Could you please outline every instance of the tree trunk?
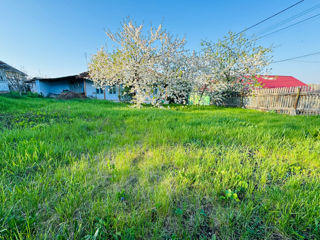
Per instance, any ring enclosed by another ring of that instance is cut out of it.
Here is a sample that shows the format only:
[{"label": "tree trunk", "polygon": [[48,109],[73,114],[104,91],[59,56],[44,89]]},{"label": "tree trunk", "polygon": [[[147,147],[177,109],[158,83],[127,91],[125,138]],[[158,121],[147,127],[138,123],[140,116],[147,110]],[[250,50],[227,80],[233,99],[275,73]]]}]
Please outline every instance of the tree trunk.
[{"label": "tree trunk", "polygon": [[201,93],[198,103],[199,106],[201,101],[201,100],[207,87],[207,85],[205,85],[203,91]]}]

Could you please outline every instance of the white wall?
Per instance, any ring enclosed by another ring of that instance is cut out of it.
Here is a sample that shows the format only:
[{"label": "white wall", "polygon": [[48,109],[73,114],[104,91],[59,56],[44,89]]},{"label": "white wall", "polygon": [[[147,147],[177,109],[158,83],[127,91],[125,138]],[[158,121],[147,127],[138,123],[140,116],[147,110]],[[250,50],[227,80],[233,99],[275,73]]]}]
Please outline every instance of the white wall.
[{"label": "white wall", "polygon": [[[103,90],[101,94],[100,90],[98,94],[97,92],[97,88],[94,85],[92,81],[87,80],[86,83],[86,89],[87,97],[89,97],[99,99],[104,99],[104,95]],[[105,92],[106,90],[106,100],[115,101],[119,101],[119,88],[117,85],[116,90],[117,91],[113,94],[109,93],[109,87],[106,87]]]},{"label": "white wall", "polygon": [[7,79],[4,71],[0,69],[0,92],[9,92],[9,88]]}]

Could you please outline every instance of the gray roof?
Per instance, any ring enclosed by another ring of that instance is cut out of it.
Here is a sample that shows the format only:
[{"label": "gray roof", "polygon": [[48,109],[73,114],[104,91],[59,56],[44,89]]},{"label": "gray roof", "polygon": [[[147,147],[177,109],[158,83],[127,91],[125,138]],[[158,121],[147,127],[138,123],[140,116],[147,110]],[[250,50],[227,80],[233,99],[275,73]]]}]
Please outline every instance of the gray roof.
[{"label": "gray roof", "polygon": [[28,75],[24,73],[9,65],[1,61],[0,62],[0,69],[2,69],[6,71],[15,72],[25,76],[26,76]]},{"label": "gray roof", "polygon": [[78,81],[76,80],[80,81],[85,80],[91,81],[93,80],[89,79],[89,75],[88,72],[83,72],[77,75],[72,75],[60,77],[52,78],[41,78],[35,77],[31,79],[26,81],[27,82],[33,82],[37,80],[44,81]]}]

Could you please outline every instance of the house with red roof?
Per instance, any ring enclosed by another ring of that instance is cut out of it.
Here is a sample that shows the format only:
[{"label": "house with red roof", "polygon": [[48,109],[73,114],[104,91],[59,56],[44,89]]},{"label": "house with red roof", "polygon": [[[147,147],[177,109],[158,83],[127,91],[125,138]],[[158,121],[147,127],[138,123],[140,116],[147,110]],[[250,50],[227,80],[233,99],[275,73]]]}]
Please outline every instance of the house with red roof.
[{"label": "house with red roof", "polygon": [[285,76],[267,75],[261,75],[257,77],[257,81],[259,82],[262,88],[275,88],[294,87],[306,86],[308,85],[295,78],[291,76]]}]

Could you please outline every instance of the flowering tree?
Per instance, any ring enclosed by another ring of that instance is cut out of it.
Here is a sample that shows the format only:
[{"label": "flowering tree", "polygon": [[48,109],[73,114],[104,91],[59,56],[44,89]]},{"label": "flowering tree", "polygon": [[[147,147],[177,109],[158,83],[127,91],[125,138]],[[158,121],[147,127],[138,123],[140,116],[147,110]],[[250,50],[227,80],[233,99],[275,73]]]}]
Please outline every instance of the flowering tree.
[{"label": "flowering tree", "polygon": [[149,101],[154,105],[158,105],[167,101],[171,98],[177,101],[184,102],[180,99],[187,97],[185,92],[191,88],[185,88],[192,80],[188,72],[186,52],[184,48],[185,43],[185,39],[174,37],[165,31],[160,24],[156,29],[151,26],[150,30],[145,33],[143,25],[136,25],[131,20],[122,24],[122,30],[115,33],[109,31],[105,34],[117,45],[117,50],[111,53],[106,52],[104,49],[99,50],[93,57],[89,65],[89,74],[95,85],[101,88],[114,85],[121,85],[129,90],[133,97],[133,101],[138,107],[145,101]]},{"label": "flowering tree", "polygon": [[234,94],[244,96],[248,95],[257,84],[256,77],[264,72],[271,61],[269,54],[271,52],[271,48],[265,48],[261,46],[258,46],[255,40],[246,38],[242,35],[236,36],[234,33],[230,32],[227,36],[215,43],[204,41],[200,44],[203,46],[201,57],[203,73],[200,76],[203,86],[202,90],[210,93],[214,102],[219,104],[227,97],[229,97]]},{"label": "flowering tree", "polygon": [[231,95],[236,94],[243,96],[247,95],[256,84],[255,77],[263,72],[272,59],[268,55],[271,49],[258,46],[255,41],[231,33],[222,40],[215,43],[207,41],[202,42],[202,51],[198,54],[194,53],[190,55],[184,48],[185,40],[171,35],[164,30],[160,24],[156,29],[151,26],[149,31],[144,30],[144,26],[135,24],[131,21],[123,22],[121,31],[114,33],[108,31],[106,34],[111,41],[117,45],[116,50],[110,53],[101,48],[93,57],[89,65],[89,74],[95,85],[100,88],[108,86],[120,85],[130,93],[133,97],[132,101],[138,106],[147,101],[154,105],[159,105],[172,102],[186,104],[190,93],[194,91],[202,93],[199,102],[205,92],[210,94],[214,103],[218,104]]},{"label": "flowering tree", "polygon": [[119,84],[121,79],[123,78],[122,74],[123,64],[124,62],[122,58],[125,57],[120,50],[114,51],[112,54],[106,53],[102,47],[93,57],[91,62],[89,65],[89,74],[92,79],[94,83],[98,88],[102,88],[107,86],[111,86]]},{"label": "flowering tree", "polygon": [[159,94],[155,100],[158,101],[170,103],[174,103],[187,104],[189,96],[193,89],[195,84],[194,77],[197,71],[193,64],[193,57],[188,55],[182,51],[176,51],[174,55],[166,57],[160,59],[159,69],[158,70],[161,74],[158,83]]}]

